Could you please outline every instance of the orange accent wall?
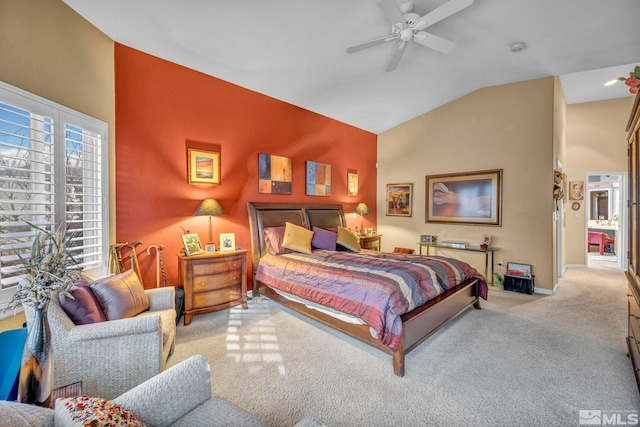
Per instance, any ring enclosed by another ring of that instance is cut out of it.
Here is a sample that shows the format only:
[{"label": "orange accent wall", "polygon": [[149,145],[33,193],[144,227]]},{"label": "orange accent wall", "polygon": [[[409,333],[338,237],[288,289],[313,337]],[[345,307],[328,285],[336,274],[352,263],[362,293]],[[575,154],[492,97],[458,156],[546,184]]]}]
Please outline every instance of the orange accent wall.
[{"label": "orange accent wall", "polygon": [[[376,227],[376,172],[377,136],[373,134],[301,108],[115,43],[116,148],[116,238],[118,242],[144,241],[136,248],[145,287],[150,288],[156,285],[156,263],[155,250],[149,256],[145,249],[150,245],[165,245],[162,254],[169,286],[177,283],[177,255],[182,249],[180,226],[198,234],[204,246],[208,238],[208,217],[194,217],[193,213],[203,198],[216,198],[228,215],[213,218],[213,236],[217,248],[219,232],[235,232],[237,245],[250,250],[250,239],[246,203],[250,201],[312,203],[343,203],[350,228],[360,225],[360,219],[352,216],[357,202],[365,202],[373,212],[365,217],[365,227]],[[258,152],[293,158],[293,189],[291,195],[258,194]],[[188,184],[187,148],[221,152],[221,185]],[[331,197],[305,196],[305,164],[307,160],[331,165]],[[358,171],[359,196],[347,196],[347,169]]]}]

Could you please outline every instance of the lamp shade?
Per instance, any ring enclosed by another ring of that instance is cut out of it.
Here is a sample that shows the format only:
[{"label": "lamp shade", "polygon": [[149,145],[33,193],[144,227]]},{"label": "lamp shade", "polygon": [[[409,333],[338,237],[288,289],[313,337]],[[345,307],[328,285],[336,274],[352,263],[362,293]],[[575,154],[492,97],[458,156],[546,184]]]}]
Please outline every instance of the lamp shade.
[{"label": "lamp shade", "polygon": [[193,215],[196,216],[213,216],[226,215],[226,213],[221,206],[217,200],[213,199],[204,199],[195,211]]},{"label": "lamp shade", "polygon": [[356,208],[355,211],[355,213],[363,215],[364,214],[370,214],[371,212],[367,205],[364,203],[359,203]]}]

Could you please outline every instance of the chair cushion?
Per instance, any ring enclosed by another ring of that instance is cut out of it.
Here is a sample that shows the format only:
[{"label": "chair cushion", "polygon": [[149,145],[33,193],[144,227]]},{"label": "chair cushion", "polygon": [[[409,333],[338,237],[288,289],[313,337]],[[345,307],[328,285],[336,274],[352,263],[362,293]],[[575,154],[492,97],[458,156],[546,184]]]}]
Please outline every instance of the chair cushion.
[{"label": "chair cushion", "polygon": [[133,427],[146,425],[127,409],[113,403],[112,401],[94,397],[80,396],[56,401],[54,418],[56,426],[77,426],[79,427],[97,425],[107,425],[111,427],[126,426]]},{"label": "chair cushion", "polygon": [[263,427],[264,424],[247,412],[227,401],[221,398],[212,397],[186,414],[181,418],[171,425],[174,427],[184,426],[186,427],[211,425],[224,426]]},{"label": "chair cushion", "polygon": [[90,287],[89,282],[85,281],[80,281],[75,283],[66,291],[73,296],[73,300],[63,293],[59,293],[59,301],[62,308],[69,317],[76,325],[80,325],[96,323],[106,321],[106,317],[99,302]]},{"label": "chair cushion", "polygon": [[97,298],[106,316],[107,320],[114,320],[132,317],[150,308],[149,299],[135,271],[131,269],[125,272],[104,278],[90,284],[90,286]]},{"label": "chair cushion", "polygon": [[50,409],[28,404],[24,404],[20,403],[0,400],[0,410],[1,418],[0,425],[4,425],[14,427],[54,427],[54,411]]},{"label": "chair cushion", "polygon": [[162,310],[160,311],[146,311],[139,314],[138,316],[157,315],[159,314],[161,319],[162,339],[163,347],[167,342],[172,335],[175,329],[175,319],[176,315],[174,310]]}]

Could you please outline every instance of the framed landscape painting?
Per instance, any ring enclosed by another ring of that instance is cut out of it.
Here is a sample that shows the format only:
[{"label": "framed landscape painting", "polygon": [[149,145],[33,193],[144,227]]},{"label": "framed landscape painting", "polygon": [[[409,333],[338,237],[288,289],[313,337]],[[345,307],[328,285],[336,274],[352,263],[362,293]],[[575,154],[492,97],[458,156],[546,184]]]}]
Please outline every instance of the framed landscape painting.
[{"label": "framed landscape painting", "polygon": [[188,149],[188,166],[189,184],[220,184],[220,153],[193,149]]},{"label": "framed landscape painting", "polygon": [[502,169],[491,170],[426,176],[426,222],[461,224],[501,225],[502,191]]}]

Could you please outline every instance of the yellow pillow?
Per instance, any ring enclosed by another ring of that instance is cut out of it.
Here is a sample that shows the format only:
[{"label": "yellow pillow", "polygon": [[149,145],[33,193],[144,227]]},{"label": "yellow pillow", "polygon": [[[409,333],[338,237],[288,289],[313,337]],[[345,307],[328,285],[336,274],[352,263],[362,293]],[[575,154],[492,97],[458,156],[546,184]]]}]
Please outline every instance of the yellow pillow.
[{"label": "yellow pillow", "polygon": [[298,252],[310,254],[312,253],[311,246],[311,242],[313,235],[313,231],[286,221],[285,226],[285,230],[282,247]]},{"label": "yellow pillow", "polygon": [[360,240],[358,236],[354,233],[348,229],[339,226],[337,229],[337,238],[336,243],[341,245],[346,248],[354,252],[360,252]]}]

